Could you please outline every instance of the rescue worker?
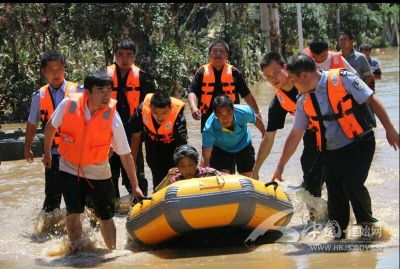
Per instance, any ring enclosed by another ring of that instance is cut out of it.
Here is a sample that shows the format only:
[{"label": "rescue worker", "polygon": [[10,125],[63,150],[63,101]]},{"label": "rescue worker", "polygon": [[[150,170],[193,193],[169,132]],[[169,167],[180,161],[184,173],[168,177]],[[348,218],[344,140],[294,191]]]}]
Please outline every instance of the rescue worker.
[{"label": "rescue worker", "polygon": [[[268,121],[265,135],[261,141],[251,177],[255,179],[259,179],[259,170],[269,155],[273,146],[278,129],[284,129],[287,114],[294,116],[296,108],[296,99],[299,91],[294,86],[288,77],[286,69],[286,62],[280,53],[276,52],[270,52],[261,56],[260,67],[267,81],[276,88],[274,97],[269,104],[268,113]],[[302,185],[313,197],[321,197],[322,186],[324,182],[322,162],[315,141],[315,134],[309,130],[306,130],[303,139],[303,150],[300,161],[303,172],[303,181]],[[317,214],[313,208],[308,206],[310,221],[316,221]]]},{"label": "rescue worker", "polygon": [[271,180],[283,181],[282,175],[286,164],[295,151],[306,129],[310,129],[316,133],[316,140],[318,148],[322,153],[328,197],[328,212],[334,239],[345,239],[350,216],[350,202],[358,225],[372,225],[378,221],[372,214],[371,200],[368,190],[365,185],[375,150],[375,137],[373,127],[373,110],[385,129],[387,141],[397,152],[400,142],[399,134],[393,125],[382,103],[364,81],[355,74],[344,69],[332,69],[328,71],[318,70],[314,61],[310,56],[300,53],[291,58],[287,65],[288,76],[300,93],[296,106],[295,122],[291,131],[286,140],[283,151]]},{"label": "rescue worker", "polygon": [[[115,62],[107,67],[107,73],[113,80],[113,90],[110,96],[117,100],[117,109],[122,121],[129,142],[132,135],[132,131],[129,124],[129,119],[148,93],[154,93],[155,89],[152,81],[150,77],[145,71],[134,64],[137,53],[137,46],[130,38],[123,38],[115,44],[114,54]],[[128,192],[132,192],[130,181],[118,155],[114,153],[110,158],[110,163],[116,194],[116,198],[120,198],[119,186],[118,182],[121,174],[123,184]],[[137,167],[137,176],[139,181],[139,185],[143,193],[147,195],[148,182],[145,177],[144,166],[144,161],[141,143],[140,144],[138,154],[135,160]]]},{"label": "rescue worker", "polygon": [[[244,76],[238,68],[228,63],[229,51],[229,47],[227,43],[221,40],[213,40],[208,47],[208,55],[210,62],[197,69],[188,91],[188,103],[190,107],[192,116],[194,120],[200,120],[200,132],[202,132],[208,118],[213,112],[212,104],[214,99],[218,96],[222,94],[228,95],[235,104],[240,104],[240,100],[239,96],[243,98],[247,104],[248,104],[260,118],[261,114],[256,101],[245,81]],[[230,170],[231,175],[235,173],[235,165]]]},{"label": "rescue worker", "polygon": [[[59,149],[60,157],[60,178],[62,182],[62,191],[64,196],[67,212],[66,225],[68,237],[71,242],[71,247],[79,246],[79,241],[82,237],[82,225],[80,215],[84,212],[86,199],[90,200],[100,224],[100,229],[107,249],[116,249],[116,228],[113,218],[115,211],[115,192],[108,157],[111,144],[116,153],[120,155],[121,160],[131,182],[133,195],[138,200],[144,196],[138,185],[135,166],[121,119],[116,111],[116,100],[110,97],[113,84],[111,77],[103,72],[98,71],[87,75],[84,82],[85,93],[71,94],[61,102],[52,115],[46,126],[44,136],[44,152],[42,160],[45,167],[50,167],[52,162],[51,145],[58,128],[61,128]],[[77,249],[71,249],[74,253]]]},{"label": "rescue worker", "polygon": [[[46,79],[48,83],[35,92],[32,99],[25,134],[24,154],[25,158],[29,163],[33,163],[33,154],[31,149],[32,143],[34,139],[40,122],[42,131],[56,108],[65,97],[70,93],[75,93],[79,91],[83,91],[83,87],[79,88],[77,83],[65,80],[66,57],[60,52],[55,50],[50,50],[42,53],[40,67],[42,74]],[[40,233],[50,231],[57,226],[57,221],[65,217],[60,208],[62,197],[61,182],[59,176],[59,155],[58,151],[59,139],[59,130],[57,130],[51,146],[52,162],[51,166],[45,168],[45,196],[42,208],[35,223],[35,230]]]},{"label": "rescue worker", "polygon": [[171,97],[165,91],[157,91],[153,94],[147,94],[144,101],[141,103],[129,121],[133,134],[131,140],[132,157],[136,158],[141,137],[143,132],[146,154],[146,162],[150,169],[152,174],[153,188],[154,193],[156,188],[168,173],[169,169],[175,166],[173,155],[176,148],[183,144],[187,144],[187,126],[184,111],[185,103],[177,98]]}]

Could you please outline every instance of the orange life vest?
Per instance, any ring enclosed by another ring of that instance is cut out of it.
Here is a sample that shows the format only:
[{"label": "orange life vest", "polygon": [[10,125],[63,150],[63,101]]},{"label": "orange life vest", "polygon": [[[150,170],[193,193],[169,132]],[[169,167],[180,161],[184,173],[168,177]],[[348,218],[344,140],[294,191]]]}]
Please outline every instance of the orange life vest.
[{"label": "orange life vest", "polygon": [[[203,65],[204,69],[203,79],[202,86],[202,91],[200,103],[200,110],[202,114],[205,114],[211,105],[211,102],[214,90],[215,84],[215,75],[212,67],[209,63],[205,65]],[[234,66],[227,64],[225,64],[222,71],[221,80],[222,87],[224,94],[229,96],[234,103],[236,100],[235,89],[232,70]]]},{"label": "orange life vest", "polygon": [[[42,124],[43,129],[53,113],[55,109],[55,105],[50,91],[49,85],[47,84],[39,89],[40,103],[40,115],[42,123]],[[65,88],[64,97],[65,97],[69,95],[71,93],[77,93],[78,91],[77,87],[77,83],[69,82],[68,81]],[[53,140],[53,146],[57,146],[59,143],[59,134],[60,130],[58,128],[55,135],[55,136]]]},{"label": "orange life vest", "polygon": [[99,109],[88,122],[85,122],[84,112],[88,97],[87,93],[77,93],[75,94],[70,94],[70,99],[66,107],[66,111],[63,117],[61,128],[59,150],[60,155],[70,162],[78,166],[101,163],[107,161],[113,133],[112,130],[112,122],[116,108],[116,99],[111,99],[108,107]]},{"label": "orange life vest", "polygon": [[309,129],[317,133],[316,137],[319,150],[323,150],[323,131],[322,121],[330,121],[337,120],[341,128],[347,137],[351,139],[357,138],[360,135],[373,127],[370,107],[365,103],[360,105],[354,100],[353,96],[346,91],[341,82],[340,76],[345,75],[348,71],[345,69],[330,69],[329,74],[327,88],[327,92],[330,105],[332,107],[334,114],[332,115],[319,116],[314,106],[309,92],[306,93],[305,101],[303,103],[304,109],[309,118],[310,122]]},{"label": "orange life vest", "polygon": [[331,54],[331,60],[330,69],[344,68],[345,69],[346,67],[344,63],[342,58],[342,54],[339,52],[330,51],[329,53]]},{"label": "orange life vest", "polygon": [[171,109],[169,114],[165,120],[160,126],[157,130],[155,129],[151,112],[150,105],[150,100],[153,95],[151,92],[151,94],[147,94],[144,100],[142,111],[142,119],[144,124],[149,131],[149,136],[151,140],[156,141],[160,141],[165,144],[169,144],[175,140],[174,135],[174,124],[177,118],[180,111],[185,105],[185,103],[178,99],[171,97]]},{"label": "orange life vest", "polygon": [[[134,65],[132,65],[128,75],[125,87],[126,90],[125,93],[129,106],[130,112],[130,116],[132,116],[134,112],[139,105],[140,95],[141,94],[140,87],[140,82],[139,78],[140,68]],[[116,70],[116,66],[117,65],[113,64],[107,67],[107,73],[113,80],[113,86],[111,96],[111,98],[115,99],[117,98],[118,84],[118,79]]]},{"label": "orange life vest", "polygon": [[291,115],[295,115],[296,105],[296,103],[290,98],[287,95],[282,89],[278,88],[276,90],[276,94],[277,98],[280,103],[282,107],[282,108],[289,112]]}]

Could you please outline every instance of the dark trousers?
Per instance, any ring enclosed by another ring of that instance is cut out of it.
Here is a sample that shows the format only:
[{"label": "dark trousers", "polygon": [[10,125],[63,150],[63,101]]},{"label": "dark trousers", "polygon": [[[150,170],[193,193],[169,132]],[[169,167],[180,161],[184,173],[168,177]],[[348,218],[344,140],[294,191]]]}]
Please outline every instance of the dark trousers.
[{"label": "dark trousers", "polygon": [[[116,195],[116,198],[120,198],[119,185],[118,183],[120,175],[122,178],[122,183],[130,194],[132,193],[132,188],[131,183],[123,166],[119,155],[114,152],[109,161]],[[147,191],[148,185],[146,177],[145,179],[144,166],[144,160],[142,148],[141,144],[140,144],[137,158],[135,162],[136,166],[136,174],[139,182],[139,186],[142,191],[144,195],[147,195]]]},{"label": "dark trousers", "polygon": [[358,224],[375,222],[379,221],[372,216],[371,199],[368,190],[364,185],[367,178],[375,150],[375,137],[373,131],[369,133],[350,144],[340,149],[323,151],[323,161],[326,178],[326,183],[328,194],[328,210],[330,221],[336,221],[340,228],[342,233],[346,230],[349,222],[350,212],[350,201],[356,220]]},{"label": "dark trousers", "polygon": [[56,208],[60,208],[62,193],[62,186],[59,173],[59,160],[60,156],[58,155],[52,154],[52,164],[51,168],[45,168],[45,199],[43,205],[43,209],[46,213],[51,212]]},{"label": "dark trousers", "polygon": [[324,181],[324,173],[322,155],[318,149],[315,134],[315,132],[311,132],[310,130],[306,130],[303,137],[303,142],[304,148],[300,159],[303,172],[303,186],[305,190],[309,191],[309,193],[315,197],[321,197],[321,192]]},{"label": "dark trousers", "polygon": [[159,185],[166,175],[167,175],[170,168],[175,167],[175,164],[173,159],[172,156],[166,156],[161,153],[153,152],[151,153],[146,153],[146,161],[150,169],[152,174],[153,188],[153,192],[155,192],[155,188]]}]

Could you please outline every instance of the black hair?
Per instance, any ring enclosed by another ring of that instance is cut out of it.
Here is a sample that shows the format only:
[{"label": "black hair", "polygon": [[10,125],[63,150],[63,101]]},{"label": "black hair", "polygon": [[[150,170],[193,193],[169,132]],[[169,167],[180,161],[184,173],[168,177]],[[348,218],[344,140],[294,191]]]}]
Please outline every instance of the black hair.
[{"label": "black hair", "polygon": [[184,144],[186,145],[182,145],[176,148],[173,155],[174,162],[177,167],[179,162],[182,158],[187,157],[188,157],[196,162],[197,165],[199,161],[199,155],[197,151],[193,146]]},{"label": "black hair", "polygon": [[66,64],[65,57],[61,52],[54,50],[48,50],[43,53],[41,57],[41,64],[40,68],[43,69],[45,69],[48,61],[61,61],[65,68]]},{"label": "black hair", "polygon": [[339,36],[343,35],[347,35],[348,36],[350,40],[354,40],[355,38],[354,34],[350,31],[348,30],[343,30],[345,31],[341,31]]},{"label": "black hair", "polygon": [[360,45],[359,50],[360,51],[364,50],[365,51],[370,51],[372,50],[372,46],[371,45],[367,43],[364,43]]},{"label": "black hair", "polygon": [[93,86],[98,86],[102,87],[107,85],[112,87],[113,86],[113,82],[112,78],[105,73],[101,71],[95,71],[90,73],[85,77],[84,84],[84,88],[88,90],[91,94]]},{"label": "black hair", "polygon": [[136,55],[137,47],[135,43],[135,42],[128,38],[125,37],[121,39],[115,44],[114,53],[116,53],[118,49],[132,50],[135,55]]},{"label": "black hair", "polygon": [[234,104],[231,98],[228,96],[224,94],[222,94],[218,96],[213,100],[213,108],[215,112],[216,108],[227,107],[234,108]]},{"label": "black hair", "polygon": [[270,52],[268,53],[263,55],[260,60],[260,66],[261,70],[265,67],[269,65],[273,62],[277,62],[282,68],[286,63],[283,57],[280,53],[276,52]]},{"label": "black hair", "polygon": [[317,37],[313,39],[308,43],[310,51],[313,53],[318,55],[322,53],[323,52],[329,48],[327,41],[323,38],[321,37]]},{"label": "black hair", "polygon": [[165,91],[157,90],[153,95],[150,100],[150,105],[151,105],[157,108],[162,108],[171,107],[171,99],[170,95],[166,92]]},{"label": "black hair", "polygon": [[296,54],[290,59],[289,60],[287,64],[287,71],[298,76],[303,72],[312,72],[317,70],[317,67],[313,58],[305,54],[300,52],[300,53]]},{"label": "black hair", "polygon": [[220,40],[215,40],[211,42],[208,47],[208,53],[210,53],[213,47],[217,45],[223,45],[225,48],[227,53],[229,53],[229,48],[228,44],[224,41]]}]

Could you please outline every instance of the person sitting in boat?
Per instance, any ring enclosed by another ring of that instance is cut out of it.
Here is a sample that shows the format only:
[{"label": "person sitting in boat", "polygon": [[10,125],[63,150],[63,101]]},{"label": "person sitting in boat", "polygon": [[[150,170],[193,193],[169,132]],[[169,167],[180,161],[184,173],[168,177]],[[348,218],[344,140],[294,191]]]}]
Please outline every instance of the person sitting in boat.
[{"label": "person sitting in boat", "polygon": [[199,155],[197,151],[193,146],[189,145],[181,145],[174,151],[173,157],[176,167],[171,168],[166,176],[156,188],[156,192],[157,191],[177,181],[185,179],[189,179],[199,177],[216,175],[223,174],[227,174],[219,171],[213,168],[207,167],[202,167],[198,166],[199,160]]}]

